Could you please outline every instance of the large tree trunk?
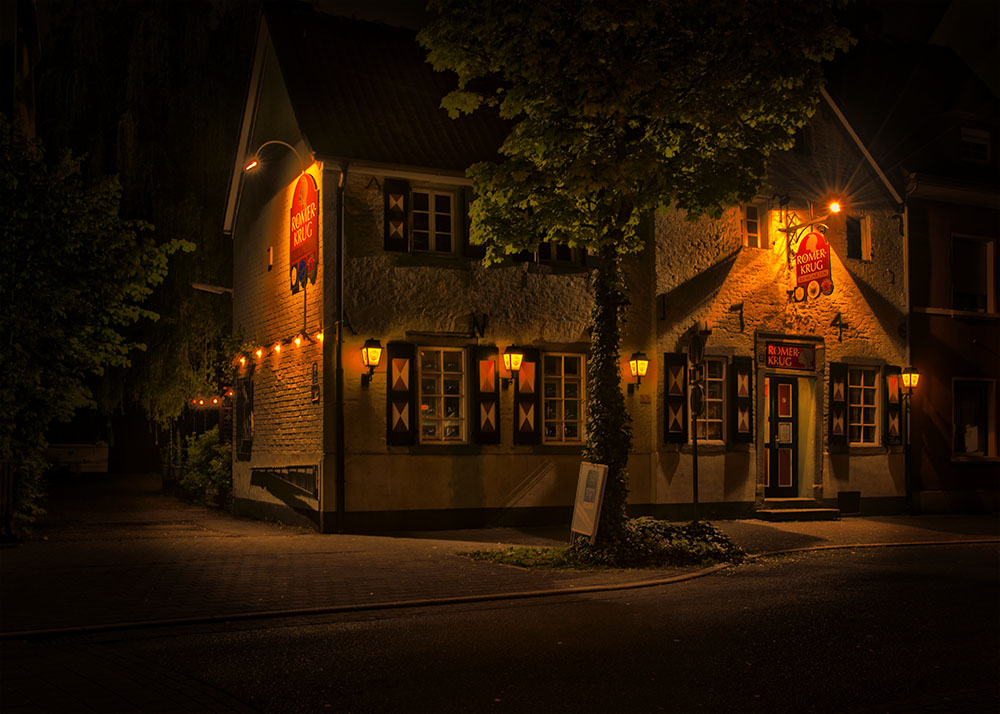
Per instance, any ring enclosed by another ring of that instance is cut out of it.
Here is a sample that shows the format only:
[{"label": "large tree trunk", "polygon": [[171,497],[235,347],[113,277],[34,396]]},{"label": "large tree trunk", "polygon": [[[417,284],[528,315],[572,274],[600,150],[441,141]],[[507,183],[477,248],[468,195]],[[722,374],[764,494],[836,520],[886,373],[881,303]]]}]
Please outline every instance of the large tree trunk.
[{"label": "large tree trunk", "polygon": [[624,310],[628,302],[622,276],[620,257],[612,244],[600,249],[598,265],[592,275],[594,295],[590,357],[588,363],[587,408],[587,443],[583,453],[585,461],[608,465],[607,483],[600,517],[596,547],[600,548],[624,540],[628,486],[627,464],[632,445],[630,419],[622,392],[619,351]]}]

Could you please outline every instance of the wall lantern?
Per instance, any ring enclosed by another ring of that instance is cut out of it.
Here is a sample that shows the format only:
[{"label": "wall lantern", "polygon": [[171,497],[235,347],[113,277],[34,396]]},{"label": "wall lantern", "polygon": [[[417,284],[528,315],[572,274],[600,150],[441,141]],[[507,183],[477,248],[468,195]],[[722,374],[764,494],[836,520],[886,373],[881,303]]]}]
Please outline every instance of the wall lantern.
[{"label": "wall lantern", "polygon": [[520,371],[524,355],[522,349],[511,346],[502,354],[504,367],[511,376],[502,378],[502,388],[505,389],[509,388],[511,379]]},{"label": "wall lantern", "polygon": [[371,337],[364,344],[361,349],[362,359],[364,366],[368,368],[368,374],[362,374],[362,388],[367,388],[370,383],[375,370],[379,365],[381,360],[382,348],[380,341]]},{"label": "wall lantern", "polygon": [[906,391],[907,396],[911,395],[914,388],[916,388],[919,380],[919,372],[911,366],[907,366],[902,370],[901,377],[903,386]]},{"label": "wall lantern", "polygon": [[634,352],[629,359],[629,367],[631,375],[636,381],[628,385],[628,393],[631,394],[639,389],[642,377],[646,376],[649,362],[647,356],[642,352]]}]

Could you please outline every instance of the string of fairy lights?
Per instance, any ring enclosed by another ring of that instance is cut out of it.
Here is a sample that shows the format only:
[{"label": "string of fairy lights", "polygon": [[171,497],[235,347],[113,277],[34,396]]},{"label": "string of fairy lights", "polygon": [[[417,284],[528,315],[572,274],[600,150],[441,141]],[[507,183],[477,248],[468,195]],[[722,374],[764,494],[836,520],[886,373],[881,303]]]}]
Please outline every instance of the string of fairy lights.
[{"label": "string of fairy lights", "polygon": [[[322,344],[324,339],[324,331],[320,330],[314,333],[301,332],[266,345],[251,346],[249,350],[242,351],[235,356],[232,363],[240,369],[245,368],[249,360],[254,358],[259,362],[272,355],[280,355],[284,347],[288,346],[298,350],[304,343],[315,344]],[[189,408],[218,408],[226,398],[231,398],[234,392],[228,388],[223,394],[210,397],[201,396],[192,398],[189,402]]]}]

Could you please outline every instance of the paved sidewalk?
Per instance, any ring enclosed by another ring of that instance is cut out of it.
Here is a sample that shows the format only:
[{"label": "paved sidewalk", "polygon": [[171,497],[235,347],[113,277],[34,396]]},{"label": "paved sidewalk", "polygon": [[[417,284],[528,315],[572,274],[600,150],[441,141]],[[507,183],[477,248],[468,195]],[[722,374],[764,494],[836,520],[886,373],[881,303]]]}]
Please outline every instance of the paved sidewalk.
[{"label": "paved sidewalk", "polygon": [[[628,585],[690,574],[694,569],[593,572],[530,571],[469,560],[457,554],[466,550],[517,544],[556,545],[568,542],[569,529],[483,529],[386,536],[324,535],[297,528],[233,517],[221,511],[186,504],[160,494],[158,476],[89,476],[55,485],[47,516],[37,526],[34,536],[22,544],[0,546],[0,635],[170,620],[192,620],[294,610],[383,606],[445,598],[508,596],[515,593]],[[723,521],[716,524],[750,552],[759,553],[801,548],[865,544],[942,542],[991,539],[1000,543],[1000,519],[984,516],[845,518],[840,521],[784,524],[755,521]]]}]

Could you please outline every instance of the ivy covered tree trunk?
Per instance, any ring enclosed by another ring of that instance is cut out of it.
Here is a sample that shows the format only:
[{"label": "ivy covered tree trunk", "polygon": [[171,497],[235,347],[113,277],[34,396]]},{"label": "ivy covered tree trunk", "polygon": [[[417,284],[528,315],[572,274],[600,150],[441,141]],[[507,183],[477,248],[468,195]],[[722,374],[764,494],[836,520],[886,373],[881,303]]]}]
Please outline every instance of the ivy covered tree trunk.
[{"label": "ivy covered tree trunk", "polygon": [[613,242],[608,242],[599,251],[599,263],[592,276],[594,297],[590,354],[588,364],[587,407],[587,442],[583,454],[586,461],[609,466],[596,543],[597,548],[624,540],[628,489],[627,461],[632,447],[631,421],[621,389],[621,378],[619,353],[622,321],[628,301],[622,275],[620,257]]}]

